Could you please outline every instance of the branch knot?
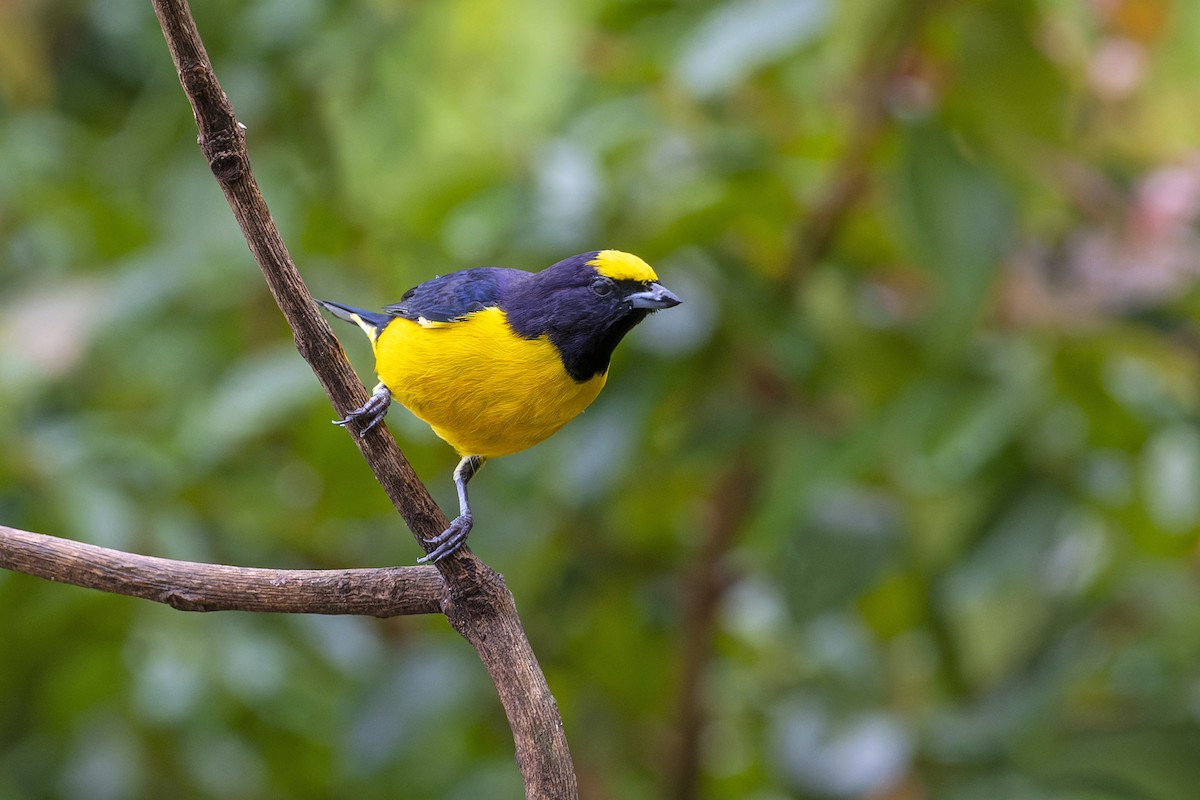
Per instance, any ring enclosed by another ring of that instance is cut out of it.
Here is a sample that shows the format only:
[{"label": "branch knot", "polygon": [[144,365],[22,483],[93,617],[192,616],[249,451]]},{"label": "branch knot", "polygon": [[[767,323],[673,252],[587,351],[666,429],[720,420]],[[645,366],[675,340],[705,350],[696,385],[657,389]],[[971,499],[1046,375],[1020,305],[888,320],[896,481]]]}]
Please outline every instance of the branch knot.
[{"label": "branch knot", "polygon": [[240,124],[234,121],[233,127],[216,130],[208,137],[201,136],[199,144],[215,177],[221,182],[231,182],[239,179],[249,170],[245,155],[244,136]]}]

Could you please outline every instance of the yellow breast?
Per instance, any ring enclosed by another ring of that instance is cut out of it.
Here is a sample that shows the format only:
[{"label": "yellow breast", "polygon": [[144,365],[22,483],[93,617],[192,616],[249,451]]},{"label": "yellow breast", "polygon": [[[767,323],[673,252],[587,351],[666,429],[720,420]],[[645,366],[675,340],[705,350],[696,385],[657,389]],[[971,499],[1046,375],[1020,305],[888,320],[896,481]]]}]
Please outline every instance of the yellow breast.
[{"label": "yellow breast", "polygon": [[488,308],[455,322],[432,322],[395,318],[374,341],[377,374],[399,402],[432,427],[435,433],[463,455],[497,457],[521,451],[549,437],[589,405],[605,385],[606,373],[579,384],[567,374],[555,348],[545,336],[530,341],[513,334],[499,308]]}]

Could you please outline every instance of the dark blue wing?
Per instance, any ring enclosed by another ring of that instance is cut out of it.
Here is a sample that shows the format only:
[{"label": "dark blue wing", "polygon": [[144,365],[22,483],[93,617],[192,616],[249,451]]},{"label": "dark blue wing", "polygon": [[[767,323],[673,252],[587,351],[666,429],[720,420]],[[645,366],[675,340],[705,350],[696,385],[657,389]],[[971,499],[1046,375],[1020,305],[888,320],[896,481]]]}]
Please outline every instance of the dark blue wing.
[{"label": "dark blue wing", "polygon": [[483,267],[465,270],[434,278],[407,291],[397,303],[385,306],[384,311],[390,314],[412,320],[423,319],[439,322],[449,322],[458,320],[472,313],[498,304],[506,288],[515,282],[529,277],[529,273],[513,269],[490,267]]}]

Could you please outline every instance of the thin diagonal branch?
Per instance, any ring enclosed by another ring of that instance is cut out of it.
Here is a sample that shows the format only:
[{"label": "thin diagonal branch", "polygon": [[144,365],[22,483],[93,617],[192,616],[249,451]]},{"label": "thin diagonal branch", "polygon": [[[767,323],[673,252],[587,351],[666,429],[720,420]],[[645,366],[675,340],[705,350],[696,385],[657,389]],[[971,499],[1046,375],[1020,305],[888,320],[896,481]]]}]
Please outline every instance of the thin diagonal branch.
[{"label": "thin diagonal branch", "polygon": [[441,613],[446,594],[445,584],[434,568],[421,566],[334,570],[283,570],[240,567],[183,561],[139,555],[0,525],[0,567],[63,583],[151,600],[185,611],[211,611],[230,610],[264,612],[366,615],[381,617]]},{"label": "thin diagonal branch", "polygon": [[[184,90],[192,107],[199,134],[199,144],[229,204],[271,292],[292,329],[297,349],[313,370],[340,416],[364,403],[366,393],[314,303],[284,245],[252,173],[243,130],[214,73],[186,0],[151,0]],[[494,682],[513,732],[517,758],[528,798],[573,798],[579,794],[560,714],[520,622],[512,596],[501,577],[464,548],[435,565],[448,587],[443,609],[452,626],[474,646]],[[351,436],[382,487],[419,542],[439,534],[449,523],[382,425],[363,438]]]},{"label": "thin diagonal branch", "polygon": [[[199,144],[229,204],[271,292],[293,332],[296,345],[325,390],[339,415],[360,406],[366,399],[366,393],[328,325],[320,315],[276,227],[251,170],[244,131],[216,77],[185,0],[154,0],[153,4],[172,55],[181,84],[191,104],[199,133]],[[364,438],[351,436],[392,502],[418,539],[428,539],[444,530],[448,522],[390,436],[380,427]],[[444,572],[465,573],[459,562],[445,561]]]}]

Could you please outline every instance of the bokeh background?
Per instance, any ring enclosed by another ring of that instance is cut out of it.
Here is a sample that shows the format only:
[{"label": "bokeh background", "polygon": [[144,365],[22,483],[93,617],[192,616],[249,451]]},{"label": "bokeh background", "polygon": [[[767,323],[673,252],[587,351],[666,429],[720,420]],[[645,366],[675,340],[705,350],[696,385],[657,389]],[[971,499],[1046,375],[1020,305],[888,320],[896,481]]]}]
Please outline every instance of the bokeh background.
[{"label": "bokeh background", "polygon": [[[476,552],[505,575],[563,712],[585,798],[1194,800],[1200,790],[1200,237],[1200,3],[1183,0],[745,0],[673,2],[215,0],[196,4],[199,27],[247,134],[255,172],[298,265],[316,295],[376,307],[430,276],[485,263],[538,269],[572,253],[611,246],[642,254],[686,304],[649,320],[622,346],[601,400],[548,443],[489,465],[473,486]],[[0,3],[0,522],[141,553],[254,566],[333,568],[412,563],[418,553],[301,360],[195,144],[196,131],[148,2],[10,0]],[[503,713],[475,653],[437,617],[390,620],[184,612],[0,572],[0,798],[519,798],[521,789]],[[453,509],[452,451],[399,408],[388,423],[442,505]],[[370,351],[355,328],[336,327],[368,386]]]}]

